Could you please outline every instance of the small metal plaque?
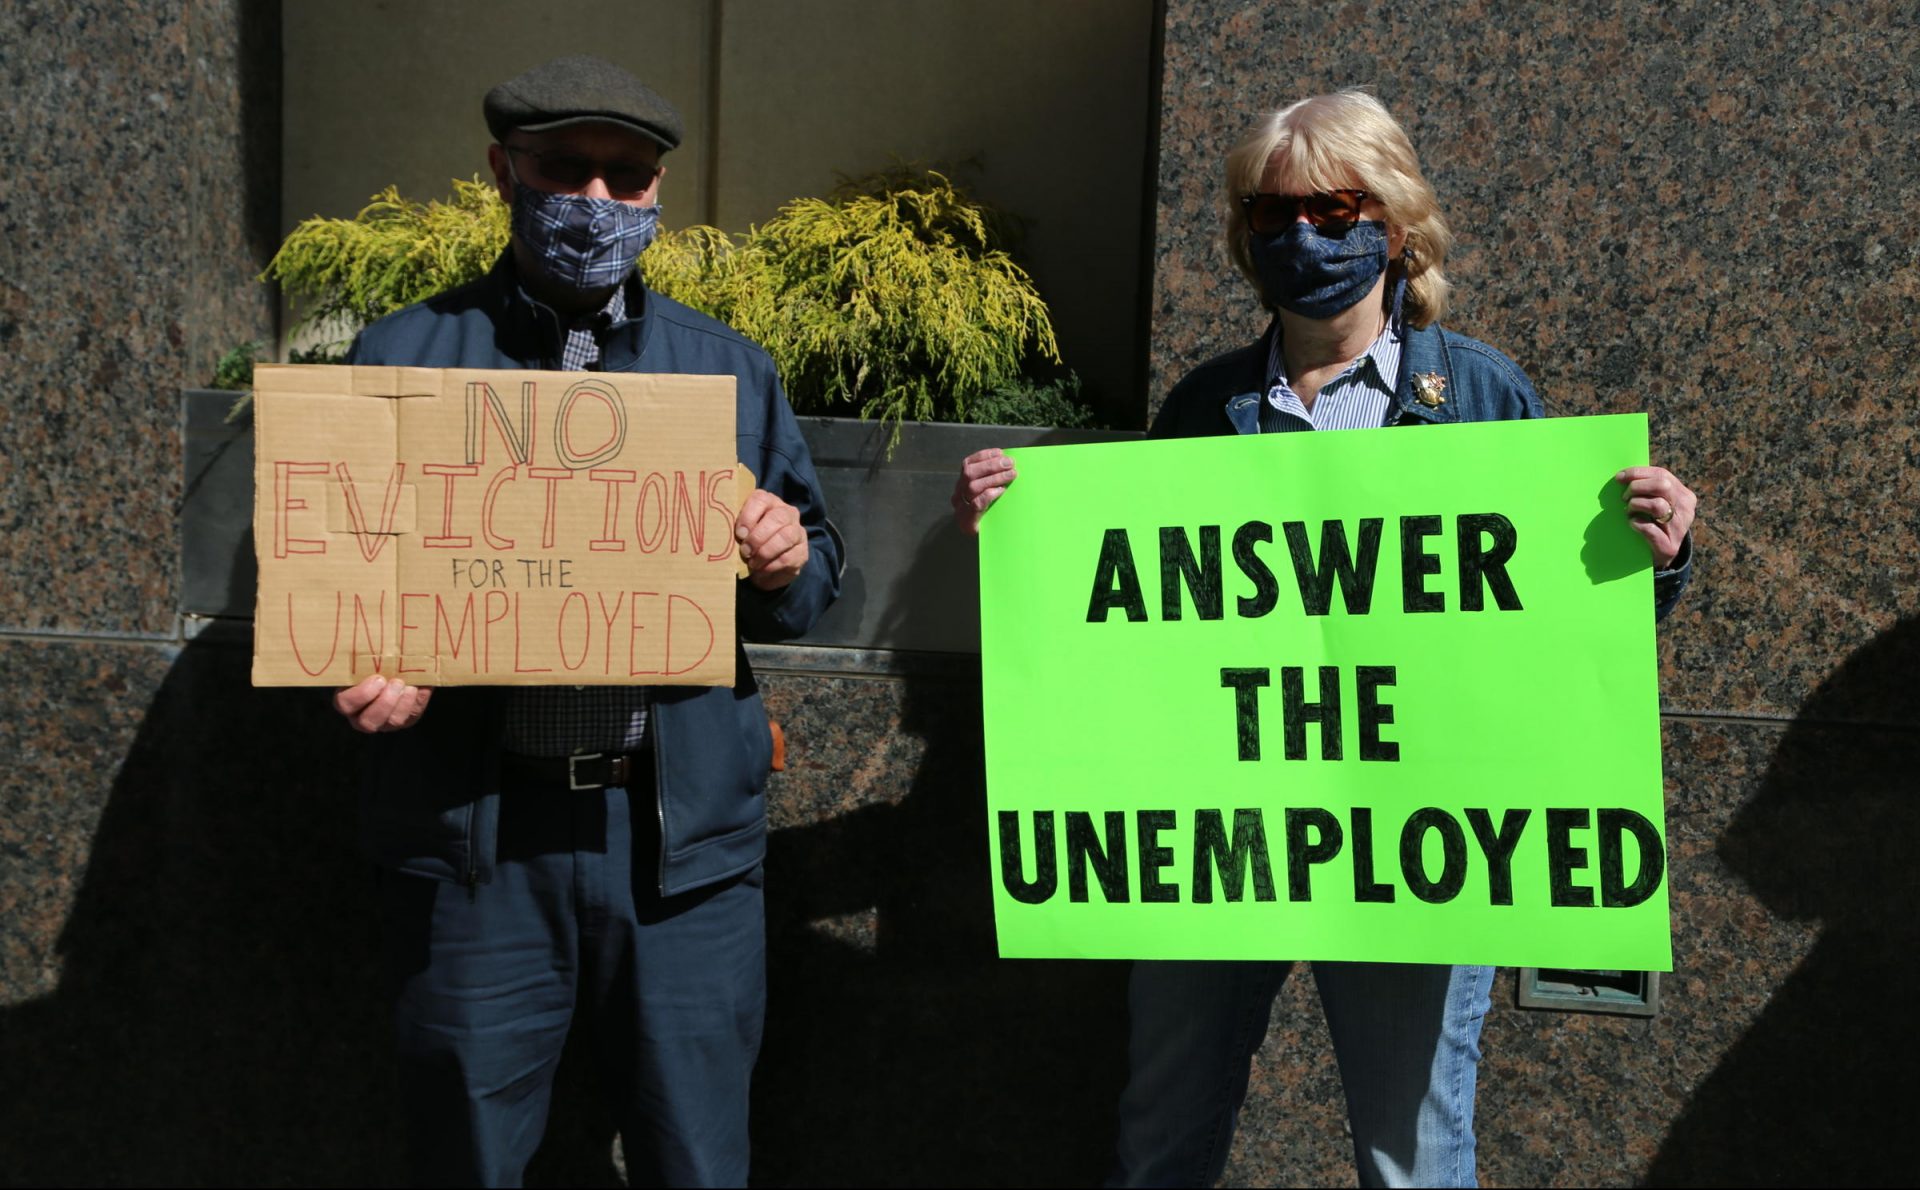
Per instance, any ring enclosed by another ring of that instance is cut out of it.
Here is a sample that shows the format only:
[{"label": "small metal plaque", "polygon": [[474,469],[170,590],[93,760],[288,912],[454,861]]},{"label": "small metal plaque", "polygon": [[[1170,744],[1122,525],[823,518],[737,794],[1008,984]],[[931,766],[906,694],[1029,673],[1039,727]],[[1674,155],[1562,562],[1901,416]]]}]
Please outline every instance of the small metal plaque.
[{"label": "small metal plaque", "polygon": [[1646,1017],[1657,1016],[1659,1004],[1659,972],[1583,969],[1520,968],[1518,972],[1518,1003],[1521,1008],[1602,1013]]}]

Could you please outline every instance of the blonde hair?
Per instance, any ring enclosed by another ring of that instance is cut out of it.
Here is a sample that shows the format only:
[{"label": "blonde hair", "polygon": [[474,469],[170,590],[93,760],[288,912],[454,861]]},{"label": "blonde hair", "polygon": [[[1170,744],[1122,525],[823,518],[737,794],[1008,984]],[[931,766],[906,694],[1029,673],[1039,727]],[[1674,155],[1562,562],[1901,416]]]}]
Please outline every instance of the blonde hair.
[{"label": "blonde hair", "polygon": [[[1351,89],[1301,100],[1267,116],[1227,155],[1223,193],[1226,247],[1236,267],[1259,292],[1260,284],[1252,260],[1242,196],[1257,193],[1269,162],[1275,160],[1299,183],[1321,191],[1358,186],[1384,205],[1388,224],[1406,232],[1404,258],[1389,263],[1390,282],[1406,275],[1409,283],[1402,310],[1409,324],[1422,328],[1445,314],[1450,287],[1443,268],[1453,238],[1404,129],[1377,99],[1363,91]],[[1271,311],[1275,304],[1262,292],[1261,301]]]}]

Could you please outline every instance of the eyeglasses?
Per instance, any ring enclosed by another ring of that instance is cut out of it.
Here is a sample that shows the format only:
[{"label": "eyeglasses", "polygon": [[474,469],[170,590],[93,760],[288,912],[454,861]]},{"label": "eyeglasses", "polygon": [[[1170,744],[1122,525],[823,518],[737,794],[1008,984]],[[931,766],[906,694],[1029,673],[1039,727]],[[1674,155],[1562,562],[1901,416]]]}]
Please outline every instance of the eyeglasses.
[{"label": "eyeglasses", "polygon": [[1257,234],[1272,234],[1282,231],[1304,212],[1310,225],[1329,233],[1341,233],[1361,218],[1361,205],[1371,196],[1370,192],[1357,189],[1342,189],[1305,195],[1289,195],[1262,193],[1243,195],[1240,201],[1250,229]]},{"label": "eyeglasses", "polygon": [[539,151],[509,145],[505,147],[508,153],[531,158],[535,161],[540,179],[567,190],[584,189],[596,175],[604,180],[609,194],[616,199],[630,200],[639,197],[652,187],[662,171],[660,166],[639,161],[625,160],[601,161],[575,153],[563,151]]}]

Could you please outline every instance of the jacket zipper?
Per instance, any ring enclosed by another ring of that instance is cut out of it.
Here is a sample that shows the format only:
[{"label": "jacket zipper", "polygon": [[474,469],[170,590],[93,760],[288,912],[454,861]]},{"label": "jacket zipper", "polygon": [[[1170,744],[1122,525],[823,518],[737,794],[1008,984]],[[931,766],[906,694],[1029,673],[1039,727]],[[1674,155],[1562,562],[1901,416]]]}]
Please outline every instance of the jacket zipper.
[{"label": "jacket zipper", "polygon": [[475,857],[475,829],[474,824],[477,813],[477,803],[469,802],[465,832],[467,850],[465,862],[465,881],[470,905],[477,901],[477,863]]},{"label": "jacket zipper", "polygon": [[649,708],[647,730],[650,735],[655,758],[655,806],[658,825],[658,852],[657,885],[660,896],[665,897],[666,843],[664,813],[664,778],[665,758],[662,746],[663,734],[659,728],[659,713],[661,704],[654,700]]}]

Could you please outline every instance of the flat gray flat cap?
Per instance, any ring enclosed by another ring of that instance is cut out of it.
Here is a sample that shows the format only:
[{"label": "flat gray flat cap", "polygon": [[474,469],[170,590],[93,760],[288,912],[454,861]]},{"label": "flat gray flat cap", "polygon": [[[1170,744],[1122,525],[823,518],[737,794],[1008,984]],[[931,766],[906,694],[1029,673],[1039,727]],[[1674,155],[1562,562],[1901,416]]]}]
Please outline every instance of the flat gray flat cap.
[{"label": "flat gray flat cap", "polygon": [[674,107],[622,68],[590,54],[556,58],[492,88],[485,96],[483,110],[491,134],[501,142],[512,129],[538,132],[597,120],[625,125],[657,142],[665,151],[679,147],[683,134],[682,118]]}]

